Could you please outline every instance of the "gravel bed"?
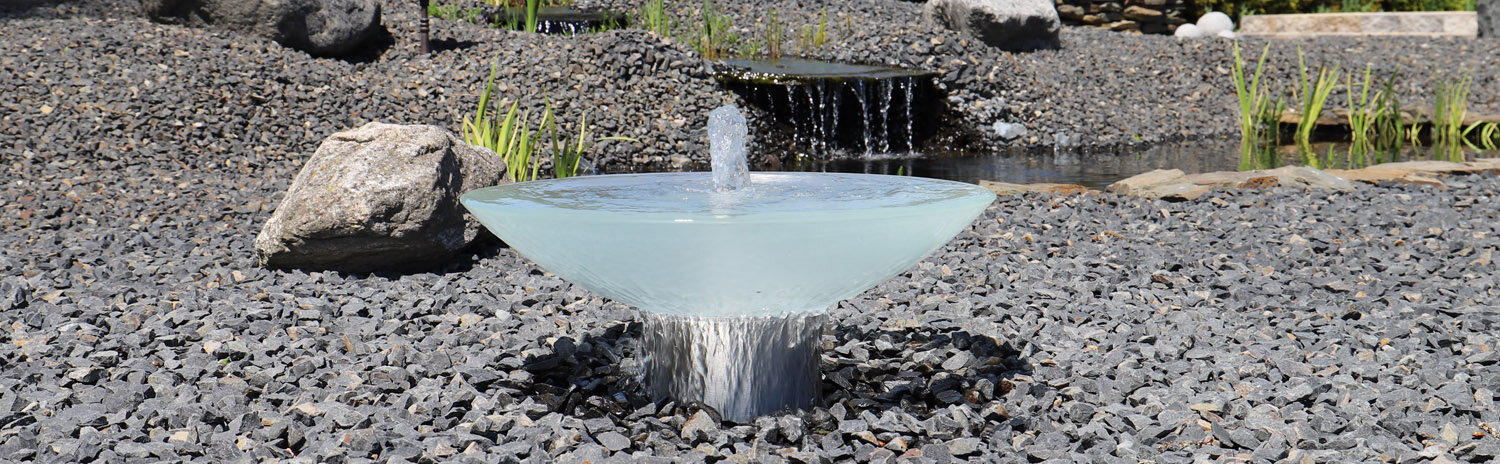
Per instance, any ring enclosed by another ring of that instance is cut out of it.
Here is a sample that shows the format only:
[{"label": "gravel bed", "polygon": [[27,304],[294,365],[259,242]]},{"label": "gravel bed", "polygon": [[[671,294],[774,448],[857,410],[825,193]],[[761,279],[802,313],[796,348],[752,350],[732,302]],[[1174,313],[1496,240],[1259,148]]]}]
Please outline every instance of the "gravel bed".
[{"label": "gravel bed", "polygon": [[266,213],[234,206],[257,201],[255,190],[216,185],[214,179],[231,176],[248,183],[255,176],[181,169],[170,181],[187,187],[137,185],[138,179],[169,176],[129,162],[79,163],[37,156],[8,165],[0,258],[0,459],[52,461],[303,459],[314,461],[427,460],[574,462],[607,458],[630,461],[887,462],[904,455],[922,462],[976,461],[1173,462],[1212,461],[1419,462],[1432,458],[1484,463],[1500,458],[1495,391],[1500,391],[1497,265],[1500,178],[1461,177],[1445,190],[1405,185],[1362,187],[1346,195],[1277,190],[1215,195],[1200,202],[1168,203],[1096,194],[1066,198],[1028,196],[1000,200],[968,231],[916,268],[832,309],[836,327],[824,335],[826,407],[730,425],[688,405],[650,403],[633,381],[640,327],[634,310],[590,295],[494,244],[436,274],[372,275],[270,271],[254,267],[249,241]]},{"label": "gravel bed", "polygon": [[[567,43],[582,76],[619,74],[619,60],[650,60],[674,78],[635,74],[621,82],[591,84],[575,98],[610,102],[596,114],[620,130],[648,126],[646,147],[623,144],[609,155],[667,166],[702,143],[701,118],[709,107],[733,98],[698,79],[707,66],[676,44],[633,30],[568,40],[458,27],[438,31],[471,40],[425,61],[410,60],[414,46],[400,40],[369,62],[322,61],[257,40],[147,23],[131,17],[127,2],[37,7],[0,25],[0,338],[0,461],[436,461],[497,462],[665,461],[1176,462],[1210,461],[1293,462],[1491,462],[1500,458],[1497,250],[1500,246],[1500,178],[1461,177],[1444,189],[1407,185],[1363,186],[1346,195],[1279,189],[1217,194],[1196,202],[1168,203],[1097,194],[1065,198],[1030,196],[1001,199],[975,226],[918,267],[832,309],[836,327],[824,335],[827,407],[732,425],[691,406],[646,402],[633,380],[640,328],[635,311],[571,286],[494,243],[437,273],[401,275],[271,271],[255,267],[251,241],[303,160],[324,136],[371,119],[453,126],[489,68],[480,56],[532,61],[506,84],[521,86],[560,71],[535,48]],[[1080,66],[1067,50],[1000,56],[1015,75],[1061,76]],[[1153,103],[1197,111],[1203,128],[1220,127],[1229,109],[1167,100]],[[1495,55],[1438,53],[1461,42],[1435,41],[1432,52],[1401,59],[1466,63]],[[1126,38],[1108,47],[1224,47],[1215,41],[1186,45],[1159,38]],[[1309,51],[1354,47],[1394,55],[1411,50],[1315,40]],[[387,23],[396,38],[405,37],[407,10],[393,2]],[[1107,109],[1080,106],[1122,128],[1139,123]],[[1125,36],[1070,30],[1064,43]],[[1204,98],[1227,106],[1222,87],[1204,81]],[[1475,95],[1497,96],[1492,75],[1477,79]],[[910,13],[912,7],[894,1],[871,9]]]}]

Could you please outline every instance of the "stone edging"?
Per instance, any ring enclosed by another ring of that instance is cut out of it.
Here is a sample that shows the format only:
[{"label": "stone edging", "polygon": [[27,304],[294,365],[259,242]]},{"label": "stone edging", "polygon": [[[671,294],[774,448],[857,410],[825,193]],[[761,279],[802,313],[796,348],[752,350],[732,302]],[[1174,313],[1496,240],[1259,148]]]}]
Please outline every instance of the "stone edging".
[{"label": "stone edging", "polygon": [[1474,38],[1478,36],[1478,17],[1474,11],[1446,11],[1442,12],[1395,12],[1286,14],[1250,15],[1241,19],[1240,35],[1271,38],[1301,38],[1317,36],[1397,36]]},{"label": "stone edging", "polygon": [[[1333,191],[1348,191],[1354,189],[1354,182],[1375,183],[1393,181],[1442,187],[1446,185],[1438,176],[1453,174],[1488,173],[1500,173],[1500,157],[1462,163],[1438,161],[1414,161],[1387,163],[1354,170],[1323,170],[1307,167],[1285,167],[1276,169],[1240,172],[1216,172],[1188,175],[1177,169],[1151,171],[1118,181],[1106,187],[1105,191],[1127,196],[1173,200],[1193,200],[1218,188],[1237,189],[1265,188],[1282,186]],[[981,181],[981,185],[1002,196],[1030,193],[1044,193],[1064,196],[1094,192],[1088,188],[1074,184],[1015,184]]]}]

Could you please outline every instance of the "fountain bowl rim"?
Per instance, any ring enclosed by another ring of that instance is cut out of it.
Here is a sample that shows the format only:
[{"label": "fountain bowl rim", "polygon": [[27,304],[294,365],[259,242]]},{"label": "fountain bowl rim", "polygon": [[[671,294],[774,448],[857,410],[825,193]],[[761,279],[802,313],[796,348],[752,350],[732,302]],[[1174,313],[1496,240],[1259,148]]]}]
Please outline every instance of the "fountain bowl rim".
[{"label": "fountain bowl rim", "polygon": [[[943,179],[877,174],[769,171],[750,171],[752,177],[768,175],[800,177],[831,176],[887,178],[961,187],[970,191],[970,195],[945,199],[932,203],[895,206],[886,205],[870,207],[742,213],[724,215],[699,212],[589,210],[570,208],[508,208],[504,213],[518,219],[529,217],[566,215],[570,221],[609,223],[670,223],[683,225],[835,222],[858,218],[867,219],[891,219],[915,216],[929,216],[952,210],[962,210],[993,203],[997,195],[988,189],[974,184]],[[591,179],[597,179],[602,176],[576,176],[578,177],[546,179],[511,183],[475,189],[460,195],[460,201],[466,209],[474,210],[474,203],[486,203],[474,197],[486,191],[510,189],[538,183],[560,183]],[[603,176],[668,178],[712,175],[708,171],[681,172],[609,174]],[[870,211],[880,211],[878,215],[871,215]]]}]

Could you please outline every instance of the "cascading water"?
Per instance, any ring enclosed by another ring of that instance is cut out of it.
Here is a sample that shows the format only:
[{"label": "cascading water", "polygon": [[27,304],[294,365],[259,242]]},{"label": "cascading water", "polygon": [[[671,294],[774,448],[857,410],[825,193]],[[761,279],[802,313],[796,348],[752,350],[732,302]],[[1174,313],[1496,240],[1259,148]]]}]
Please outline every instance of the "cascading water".
[{"label": "cascading water", "polygon": [[[582,11],[564,7],[541,7],[537,12],[535,33],[572,36],[589,33],[606,26],[624,26],[626,16],[606,11]],[[487,14],[489,21],[496,24],[523,24],[525,16],[524,8],[494,7]]]},{"label": "cascading water", "polygon": [[845,65],[786,59],[774,62],[727,62],[736,70],[719,73],[719,80],[738,92],[750,103],[770,113],[772,121],[789,129],[794,151],[835,158],[841,155],[871,155],[912,152],[922,142],[936,132],[936,121],[942,110],[943,98],[937,92],[934,79],[935,73],[895,68]]}]

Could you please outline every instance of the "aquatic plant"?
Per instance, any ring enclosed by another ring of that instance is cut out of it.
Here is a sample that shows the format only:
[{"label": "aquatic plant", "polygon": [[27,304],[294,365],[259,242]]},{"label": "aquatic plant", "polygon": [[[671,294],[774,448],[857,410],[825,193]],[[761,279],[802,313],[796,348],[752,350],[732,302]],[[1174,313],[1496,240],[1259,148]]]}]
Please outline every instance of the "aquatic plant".
[{"label": "aquatic plant", "polygon": [[1466,116],[1466,102],[1472,78],[1466,74],[1462,77],[1454,79],[1441,79],[1434,83],[1435,93],[1431,135],[1435,147],[1454,146],[1461,146],[1464,141],[1463,123]]},{"label": "aquatic plant", "polygon": [[1247,76],[1237,41],[1233,46],[1234,58],[1232,65],[1235,91],[1239,104],[1240,114],[1242,162],[1240,167],[1245,170],[1274,168],[1276,156],[1274,146],[1279,138],[1279,117],[1285,106],[1280,99],[1272,98],[1267,90],[1260,86],[1269,49],[1269,43],[1262,51],[1253,77]]},{"label": "aquatic plant", "polygon": [[753,59],[757,57],[763,56],[765,48],[765,43],[753,38],[752,38],[741,43],[737,48],[735,54],[738,58],[744,60]]},{"label": "aquatic plant", "polygon": [[1400,97],[1395,88],[1397,73],[1393,72],[1386,79],[1381,90],[1375,95],[1375,103],[1376,111],[1373,122],[1374,142],[1377,150],[1385,151],[1398,150],[1403,144],[1403,137],[1405,133],[1405,122],[1400,103]]},{"label": "aquatic plant", "polygon": [[1322,67],[1318,68],[1316,80],[1313,80],[1308,72],[1302,49],[1298,47],[1298,59],[1300,82],[1299,90],[1294,92],[1294,98],[1300,99],[1299,107],[1301,111],[1294,138],[1298,144],[1306,144],[1310,142],[1311,134],[1314,129],[1330,94],[1337,87],[1340,70],[1336,67],[1331,70]]},{"label": "aquatic plant", "polygon": [[503,17],[498,23],[497,27],[512,30],[527,32],[537,32],[539,24],[538,14],[542,5],[542,0],[525,0],[525,5],[518,7],[508,7],[504,9],[502,13]]},{"label": "aquatic plant", "polygon": [[[511,8],[522,8],[527,7],[532,0],[486,0],[490,5]],[[569,6],[573,4],[573,0],[542,0],[538,3],[542,6],[554,7]]]},{"label": "aquatic plant", "polygon": [[1374,126],[1376,117],[1379,111],[1378,103],[1379,97],[1379,90],[1374,100],[1370,98],[1372,79],[1371,68],[1367,66],[1364,73],[1364,78],[1359,88],[1359,99],[1355,99],[1355,86],[1352,73],[1346,77],[1345,93],[1348,112],[1348,121],[1350,129],[1351,147],[1351,155],[1356,156],[1363,155],[1368,149],[1375,148],[1372,139],[1374,132]]},{"label": "aquatic plant", "polygon": [[596,144],[603,141],[624,141],[639,142],[635,139],[621,136],[612,136],[595,139],[591,138],[587,119],[588,115],[586,111],[580,118],[577,137],[571,144],[564,138],[559,138],[560,124],[554,123],[551,127],[552,149],[552,165],[554,177],[559,178],[572,177],[580,174],[581,164],[583,154]]},{"label": "aquatic plant", "polygon": [[635,16],[635,24],[643,29],[654,33],[662,37],[671,37],[677,24],[675,18],[667,11],[664,0],[649,0],[638,9]]},{"label": "aquatic plant", "polygon": [[1337,67],[1330,70],[1319,65],[1316,79],[1312,78],[1308,71],[1302,50],[1299,45],[1298,52],[1299,86],[1293,90],[1293,98],[1299,100],[1300,113],[1294,136],[1294,140],[1307,165],[1316,168],[1322,168],[1323,164],[1317,154],[1313,152],[1310,145],[1312,133],[1332,91],[1337,87],[1340,73]]},{"label": "aquatic plant", "polygon": [[539,25],[538,16],[541,0],[526,0],[525,10],[524,31],[529,32],[536,32]]},{"label": "aquatic plant", "polygon": [[778,9],[771,9],[768,14],[765,30],[765,52],[767,57],[772,60],[777,60],[781,58],[782,46],[784,38],[784,26],[780,20],[780,15]]},{"label": "aquatic plant", "polygon": [[815,25],[808,25],[803,27],[797,38],[798,47],[801,52],[806,53],[821,47],[828,43],[827,27],[828,24],[826,7],[820,14],[819,22]]},{"label": "aquatic plant", "polygon": [[483,10],[478,7],[471,7],[465,8],[457,3],[448,3],[444,4],[432,3],[428,3],[428,14],[435,18],[445,20],[460,20],[478,24],[482,24]]},{"label": "aquatic plant", "polygon": [[467,143],[487,149],[497,154],[506,166],[508,178],[517,183],[537,179],[543,162],[541,152],[544,145],[539,138],[542,134],[550,134],[553,173],[555,177],[570,177],[578,174],[584,153],[598,142],[609,140],[636,141],[632,138],[615,136],[592,139],[586,113],[580,117],[577,138],[571,142],[559,135],[563,130],[549,99],[539,121],[532,127],[529,112],[520,110],[519,102],[511,102],[503,118],[496,118],[498,110],[506,106],[502,103],[494,105],[497,113],[491,113],[491,102],[494,97],[494,82],[498,69],[498,59],[494,64],[479,99],[479,104],[472,118],[465,116],[462,122],[462,134]]},{"label": "aquatic plant", "polygon": [[1493,122],[1476,123],[1480,128],[1480,132],[1478,136],[1480,143],[1478,149],[1490,151],[1500,149],[1500,132],[1500,124]]},{"label": "aquatic plant", "polygon": [[733,19],[729,15],[718,12],[711,0],[705,0],[701,9],[701,21],[691,34],[687,42],[705,59],[715,60],[725,58],[735,47],[738,42],[738,36],[733,30]]}]

